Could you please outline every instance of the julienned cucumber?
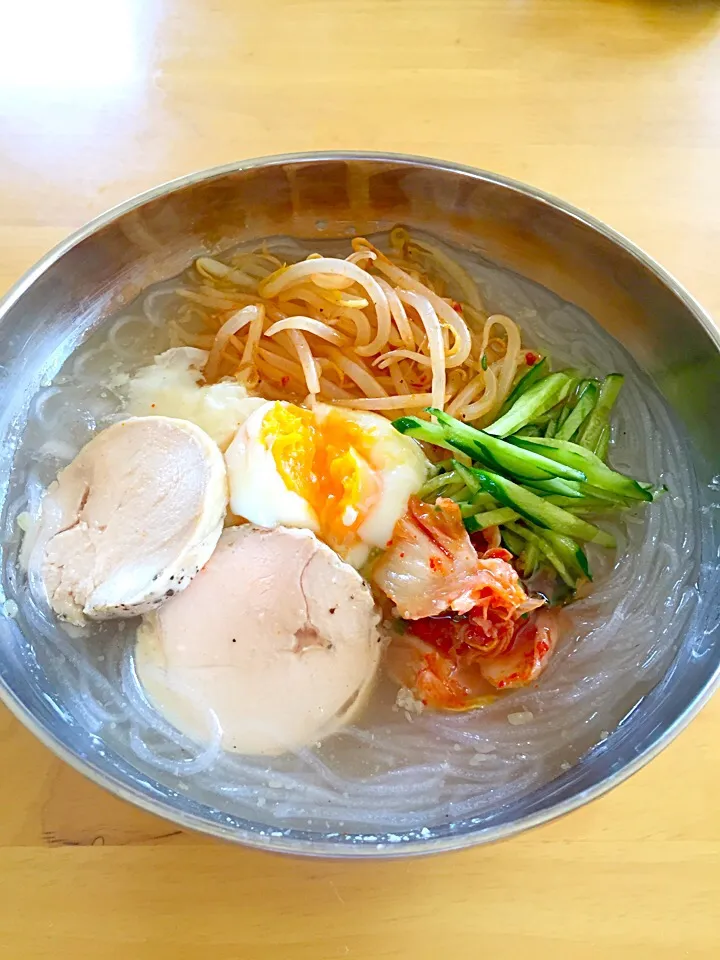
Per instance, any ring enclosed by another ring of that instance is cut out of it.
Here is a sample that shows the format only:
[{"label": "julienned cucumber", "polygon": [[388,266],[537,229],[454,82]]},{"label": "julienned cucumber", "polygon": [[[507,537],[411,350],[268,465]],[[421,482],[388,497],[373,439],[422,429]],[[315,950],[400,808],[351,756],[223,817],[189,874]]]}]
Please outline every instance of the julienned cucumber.
[{"label": "julienned cucumber", "polygon": [[594,382],[590,381],[583,386],[574,408],[560,425],[554,436],[559,440],[571,440],[595,406],[599,393],[599,388]]},{"label": "julienned cucumber", "polygon": [[597,402],[591,414],[586,421],[578,437],[579,444],[593,451],[597,451],[599,442],[601,441],[605,426],[609,424],[610,414],[624,381],[624,376],[618,373],[608,374],[601,384]]},{"label": "julienned cucumber", "polygon": [[492,526],[498,526],[518,519],[520,514],[508,507],[502,507],[497,509],[475,514],[466,518],[464,521],[465,528],[470,533],[478,532]]},{"label": "julienned cucumber", "polygon": [[550,543],[538,533],[514,523],[509,523],[506,527],[512,537],[522,538],[530,545],[534,547],[540,555],[546,559],[568,586],[574,589],[577,583],[577,578],[564,562],[562,557],[555,551]]},{"label": "julienned cucumber", "polygon": [[596,441],[594,452],[601,460],[605,460],[607,456],[607,452],[610,440],[611,432],[610,422],[606,422],[602,428],[597,443]]},{"label": "julienned cucumber", "polygon": [[432,423],[410,416],[397,419],[393,424],[398,431],[412,437],[444,448],[464,452],[474,461],[479,461],[492,469],[507,473],[520,480],[542,480],[557,477],[578,481],[584,480],[586,476],[582,472],[539,454],[523,450],[505,441],[487,434],[457,420],[439,410],[428,408],[428,412],[436,416],[440,423]]},{"label": "julienned cucumber", "polygon": [[578,579],[592,580],[587,557],[583,549],[572,538],[547,530],[542,535],[553,547],[569,568],[573,567]]},{"label": "julienned cucumber", "polygon": [[519,556],[519,561],[523,576],[527,578],[532,576],[536,571],[542,558],[540,551],[536,544],[527,543],[522,550]]},{"label": "julienned cucumber", "polygon": [[509,530],[508,526],[504,525],[500,529],[502,540],[505,546],[514,556],[519,557],[522,553],[526,551],[526,540]]},{"label": "julienned cucumber", "polygon": [[535,383],[519,397],[508,411],[496,421],[486,428],[485,432],[500,437],[505,437],[518,431],[550,410],[566,397],[576,382],[575,378],[564,372],[559,372],[545,377]]},{"label": "julienned cucumber", "polygon": [[585,474],[587,484],[609,492],[624,499],[652,501],[653,495],[636,481],[611,469],[598,457],[588,449],[570,441],[545,437],[529,438],[511,437],[508,442],[521,448],[547,457],[575,468]]},{"label": "julienned cucumber", "polygon": [[465,481],[471,490],[473,480],[484,491],[491,494],[498,502],[514,510],[522,517],[539,526],[576,539],[595,542],[610,549],[616,546],[615,540],[611,535],[586,521],[552,504],[510,480],[490,471],[466,467],[456,462],[453,467]]},{"label": "julienned cucumber", "polygon": [[530,456],[517,457],[517,451],[507,442],[461,422],[440,410],[435,408],[427,408],[427,412],[433,415],[444,428],[444,434],[449,443],[466,453],[474,460],[479,460],[492,469],[508,473],[521,480],[535,480],[556,477],[578,481],[587,479],[581,470],[559,463],[554,459],[529,451]]},{"label": "julienned cucumber", "polygon": [[489,494],[481,493],[473,496],[471,501],[461,501],[457,504],[460,507],[461,515],[464,519],[484,512],[488,512],[497,508],[497,503]]},{"label": "julienned cucumber", "polygon": [[550,368],[548,358],[542,358],[526,371],[511,391],[501,409],[500,413],[501,417],[514,403],[520,396],[528,390],[531,386],[550,373]]}]

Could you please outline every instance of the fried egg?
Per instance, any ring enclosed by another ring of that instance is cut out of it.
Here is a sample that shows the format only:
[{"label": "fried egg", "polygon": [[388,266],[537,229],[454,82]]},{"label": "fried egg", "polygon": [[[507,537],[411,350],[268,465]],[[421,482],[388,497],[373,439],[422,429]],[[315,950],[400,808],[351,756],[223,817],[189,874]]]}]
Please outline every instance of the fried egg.
[{"label": "fried egg", "polygon": [[289,526],[309,529],[355,567],[363,566],[372,548],[385,548],[391,538],[395,524],[406,511],[409,497],[418,491],[428,476],[429,465],[417,442],[397,432],[388,420],[376,414],[321,404],[311,410],[283,401],[268,401],[253,412],[239,429],[226,452],[231,506],[233,513],[263,527]]}]

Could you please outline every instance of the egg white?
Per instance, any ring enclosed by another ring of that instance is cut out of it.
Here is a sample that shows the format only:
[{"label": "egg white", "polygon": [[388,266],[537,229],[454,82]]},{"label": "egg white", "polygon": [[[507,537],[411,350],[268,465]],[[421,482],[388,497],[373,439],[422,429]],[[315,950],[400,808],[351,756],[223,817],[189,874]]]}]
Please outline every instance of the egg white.
[{"label": "egg white", "polygon": [[261,526],[271,528],[282,525],[309,529],[319,535],[319,523],[316,513],[307,501],[294,491],[288,489],[278,470],[272,453],[262,441],[260,437],[265,416],[275,405],[275,401],[264,401],[247,419],[237,432],[225,454],[230,490],[230,506],[233,513]]},{"label": "egg white", "polygon": [[[357,568],[364,564],[372,548],[386,548],[396,523],[406,511],[409,497],[418,491],[428,476],[429,464],[417,443],[395,430],[387,419],[376,414],[320,404],[313,411],[322,436],[322,424],[329,416],[338,417],[361,427],[368,442],[361,453],[378,483],[379,494],[357,531],[357,540],[341,553],[345,560]],[[234,513],[256,524],[266,527],[286,526],[310,529],[322,539],[323,534],[317,514],[309,502],[294,491],[288,489],[277,468],[273,455],[260,438],[264,419],[276,402],[268,401],[252,413],[238,430],[225,454],[230,488],[230,506]],[[363,503],[345,507],[344,523],[351,527]]]},{"label": "egg white", "polygon": [[371,509],[358,530],[359,537],[368,547],[385,548],[391,536],[396,523],[406,511],[409,498],[418,491],[428,477],[429,463],[416,441],[398,432],[386,418],[374,413],[322,405],[316,412],[320,423],[329,410],[342,414],[343,418],[360,426],[373,441],[366,454],[369,464],[379,481],[381,490],[378,502]]},{"label": "egg white", "polygon": [[208,385],[202,384],[202,370],[208,358],[206,351],[188,347],[172,348],[157,356],[152,364],[139,370],[130,382],[128,390],[128,413],[137,416],[164,416],[191,421],[204,430],[223,450],[227,447],[238,428],[254,410],[265,403],[261,398],[249,397],[244,385],[230,380]]}]

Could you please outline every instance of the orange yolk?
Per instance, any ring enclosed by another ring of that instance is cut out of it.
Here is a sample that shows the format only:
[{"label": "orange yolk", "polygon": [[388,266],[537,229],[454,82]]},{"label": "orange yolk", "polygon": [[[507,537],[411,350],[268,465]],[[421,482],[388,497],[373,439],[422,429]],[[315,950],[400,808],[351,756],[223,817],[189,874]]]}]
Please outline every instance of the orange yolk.
[{"label": "orange yolk", "polygon": [[357,539],[357,530],[379,497],[380,484],[366,457],[371,439],[366,430],[342,416],[331,411],[319,425],[311,411],[292,405],[283,406],[278,403],[265,414],[260,435],[261,442],[272,453],[276,468],[287,488],[302,497],[316,513],[323,537],[332,545],[340,547]]}]

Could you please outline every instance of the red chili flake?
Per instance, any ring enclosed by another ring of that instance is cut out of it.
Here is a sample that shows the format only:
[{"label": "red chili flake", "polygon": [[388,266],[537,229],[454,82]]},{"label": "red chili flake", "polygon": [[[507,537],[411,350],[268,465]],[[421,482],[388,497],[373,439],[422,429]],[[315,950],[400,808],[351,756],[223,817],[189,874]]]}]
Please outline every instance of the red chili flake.
[{"label": "red chili flake", "polygon": [[285,375],[281,377],[281,386],[285,387],[289,383],[290,377],[286,375]]},{"label": "red chili flake", "polygon": [[528,366],[532,366],[536,364],[540,358],[539,355],[531,351],[528,351],[525,356],[525,361]]},{"label": "red chili flake", "polygon": [[400,558],[404,558],[405,557],[405,553],[403,552],[402,551],[399,555]]},{"label": "red chili flake", "polygon": [[454,301],[452,303],[452,307],[457,313],[462,314],[462,309],[463,311],[462,305],[461,303]]},{"label": "red chili flake", "polygon": [[431,556],[429,560],[429,565],[430,569],[434,572],[438,572],[442,567],[442,563],[440,558]]},{"label": "red chili flake", "polygon": [[392,539],[391,539],[386,542],[386,546],[387,548],[391,547],[393,542]]},{"label": "red chili flake", "polygon": [[156,404],[154,403],[152,403],[151,406],[152,409],[155,409],[156,408]]}]

